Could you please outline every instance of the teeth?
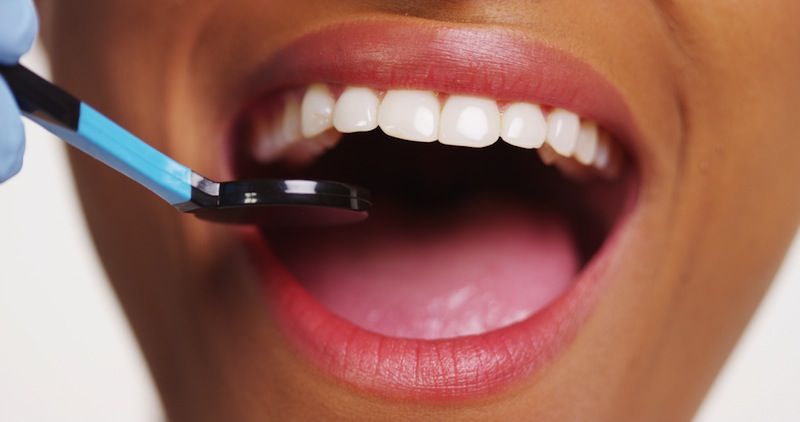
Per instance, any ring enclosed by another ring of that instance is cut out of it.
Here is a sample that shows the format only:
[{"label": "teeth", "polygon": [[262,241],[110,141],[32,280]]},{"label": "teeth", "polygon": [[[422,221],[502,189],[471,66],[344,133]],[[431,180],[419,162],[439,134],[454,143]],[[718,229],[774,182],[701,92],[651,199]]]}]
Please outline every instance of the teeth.
[{"label": "teeth", "polygon": [[288,146],[280,155],[280,159],[286,163],[293,166],[302,166],[310,164],[318,157],[328,150],[337,145],[343,135],[331,129],[312,138],[297,141]]},{"label": "teeth", "polygon": [[316,84],[309,87],[304,96],[301,107],[302,133],[305,138],[312,138],[324,132],[333,127],[333,111],[335,104],[335,99],[326,85],[322,84]]},{"label": "teeth", "polygon": [[365,87],[345,87],[337,100],[327,84],[311,84],[302,96],[294,94],[283,97],[282,109],[254,111],[257,117],[250,128],[253,135],[252,149],[256,160],[262,163],[270,163],[279,159],[289,164],[306,164],[336,145],[343,133],[368,132],[380,127],[383,132],[394,138],[418,142],[438,142],[448,145],[478,148],[490,146],[500,139],[511,145],[527,149],[536,149],[544,163],[555,166],[568,175],[580,178],[596,175],[612,178],[619,176],[623,160],[622,152],[612,141],[608,134],[591,121],[583,120],[576,114],[564,109],[556,108],[546,112],[537,104],[521,102],[508,104],[502,114],[496,101],[488,98],[452,94],[442,104],[439,94],[432,91],[403,89],[389,90],[382,94]]},{"label": "teeth", "polygon": [[593,161],[593,165],[598,169],[602,170],[608,167],[610,163],[610,143],[607,137],[603,136],[598,138],[595,156]]},{"label": "teeth", "polygon": [[253,148],[253,152],[257,161],[265,163],[273,161],[280,157],[285,150],[296,140],[302,138],[301,129],[300,105],[298,99],[293,96],[288,96],[284,101],[284,106],[283,113],[271,119],[256,119],[252,130],[255,135]]},{"label": "teeth", "polygon": [[583,121],[581,125],[575,150],[574,157],[580,163],[587,166],[592,164],[597,150],[598,138],[598,130],[595,123]]},{"label": "teeth", "polygon": [[300,138],[302,134],[301,121],[301,108],[299,100],[292,95],[287,101],[284,115],[282,128],[285,139],[289,140],[289,141]]},{"label": "teeth", "polygon": [[509,144],[528,149],[535,148],[540,148],[544,143],[547,132],[547,123],[539,106],[527,103],[513,103],[503,112],[500,137]]},{"label": "teeth", "polygon": [[348,87],[341,95],[335,105],[333,115],[333,124],[337,131],[344,133],[365,132],[373,130],[378,127],[378,121],[377,117],[379,104],[380,101],[375,92],[367,88],[360,88]]},{"label": "teeth", "polygon": [[612,179],[619,176],[622,157],[621,156],[621,152],[612,142],[608,134],[604,131],[600,131],[598,138],[598,146],[596,155],[594,160],[593,165],[601,174],[607,178]]},{"label": "teeth", "polygon": [[580,125],[580,120],[577,115],[569,111],[561,109],[555,109],[548,115],[548,128],[547,141],[556,153],[560,155],[567,157],[571,156],[574,152],[577,142]]},{"label": "teeth", "polygon": [[539,149],[537,151],[543,163],[547,165],[552,165],[560,159],[559,155],[556,153],[550,145],[545,144]]},{"label": "teeth", "polygon": [[385,94],[378,113],[378,122],[382,131],[388,135],[400,139],[421,142],[432,142],[437,140],[439,134],[440,116],[440,104],[436,94],[430,91],[402,90],[390,90]]},{"label": "teeth", "polygon": [[489,146],[496,142],[500,134],[500,114],[495,100],[476,97],[454,95],[448,98],[442,110],[439,137],[439,142],[443,144],[478,148]]}]

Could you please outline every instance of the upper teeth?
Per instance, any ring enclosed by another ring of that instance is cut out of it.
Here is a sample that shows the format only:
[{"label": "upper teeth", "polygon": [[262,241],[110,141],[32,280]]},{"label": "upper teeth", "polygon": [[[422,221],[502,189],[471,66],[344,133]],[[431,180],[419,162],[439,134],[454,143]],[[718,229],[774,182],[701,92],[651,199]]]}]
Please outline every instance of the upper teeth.
[{"label": "upper teeth", "polygon": [[399,90],[391,90],[386,93],[378,110],[378,122],[381,129],[388,135],[400,139],[423,142],[433,142],[439,138],[441,108],[439,100],[434,92],[426,91]]},{"label": "upper teeth", "polygon": [[305,94],[302,104],[301,111],[302,131],[304,138],[312,138],[326,131],[332,126],[335,101],[327,86],[323,84],[318,84],[310,86]]},{"label": "upper teeth", "polygon": [[269,120],[269,128],[256,126],[255,157],[260,162],[274,161],[294,144],[313,144],[324,142],[325,148],[300,148],[305,151],[323,151],[332,146],[330,129],[334,128],[340,133],[366,132],[378,128],[391,137],[418,142],[433,142],[437,140],[443,144],[477,148],[492,145],[499,139],[518,147],[539,150],[545,162],[551,163],[568,158],[588,168],[592,167],[606,173],[610,172],[619,151],[593,121],[583,120],[573,112],[558,108],[547,111],[538,105],[525,102],[506,103],[501,108],[494,99],[474,96],[438,94],[432,91],[397,89],[382,93],[365,87],[346,87],[337,98],[327,85],[319,83],[309,86],[304,92],[300,106],[297,105],[299,97],[286,96],[283,115]]},{"label": "upper teeth", "polygon": [[340,133],[366,132],[378,128],[378,116],[380,100],[376,93],[370,89],[366,88],[358,88],[348,87],[341,95],[335,105],[333,115],[333,125]]},{"label": "upper teeth", "polygon": [[541,109],[538,105],[526,103],[515,103],[508,106],[504,112],[502,118],[502,123],[501,136],[504,141],[513,145],[524,148],[540,148],[544,143],[546,139],[547,129],[547,124],[543,113]]},{"label": "upper teeth", "polygon": [[562,109],[555,109],[549,115],[547,121],[548,130],[547,135],[547,141],[554,151],[563,156],[570,156],[574,153],[580,128],[580,119],[576,114]]}]

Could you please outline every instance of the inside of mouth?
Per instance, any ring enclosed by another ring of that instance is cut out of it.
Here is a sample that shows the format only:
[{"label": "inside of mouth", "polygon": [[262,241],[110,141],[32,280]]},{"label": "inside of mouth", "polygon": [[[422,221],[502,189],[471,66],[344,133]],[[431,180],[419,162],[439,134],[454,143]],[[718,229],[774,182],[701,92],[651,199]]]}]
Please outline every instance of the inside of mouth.
[{"label": "inside of mouth", "polygon": [[[262,229],[263,236],[285,267],[309,293],[333,313],[367,330],[387,336],[420,339],[443,339],[480,334],[521,322],[549,305],[571,288],[580,272],[595,255],[621,216],[631,187],[632,170],[626,168],[615,180],[592,178],[578,182],[564,176],[556,167],[546,166],[535,152],[500,143],[478,149],[396,140],[377,130],[345,135],[335,147],[303,165],[276,162],[266,165],[257,163],[245,146],[236,150],[234,167],[237,178],[294,178],[333,180],[361,186],[371,190],[374,204],[368,220],[358,224],[324,228]],[[248,138],[247,130],[239,130],[238,137]]]}]

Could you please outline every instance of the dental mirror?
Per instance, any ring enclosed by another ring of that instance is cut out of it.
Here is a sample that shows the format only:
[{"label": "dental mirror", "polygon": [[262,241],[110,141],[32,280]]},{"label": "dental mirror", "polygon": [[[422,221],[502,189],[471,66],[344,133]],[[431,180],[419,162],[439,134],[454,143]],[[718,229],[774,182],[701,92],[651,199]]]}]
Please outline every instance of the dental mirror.
[{"label": "dental mirror", "polygon": [[202,176],[155,149],[88,105],[21,65],[0,66],[0,72],[8,84],[18,104],[22,114],[73,146],[144,186],[181,211],[194,214],[197,218],[218,223],[256,225],[272,228],[304,226],[326,226],[353,223],[366,219],[371,206],[370,193],[363,188],[335,181],[264,179],[217,182]]}]

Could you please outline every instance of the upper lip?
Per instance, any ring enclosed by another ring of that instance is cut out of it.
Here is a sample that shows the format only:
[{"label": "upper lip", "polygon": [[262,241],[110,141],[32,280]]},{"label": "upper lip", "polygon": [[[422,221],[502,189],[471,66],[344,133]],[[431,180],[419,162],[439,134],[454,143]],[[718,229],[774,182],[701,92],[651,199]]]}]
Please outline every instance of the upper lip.
[{"label": "upper lip", "polygon": [[[485,96],[505,101],[524,101],[568,109],[595,121],[624,146],[635,163],[642,164],[647,153],[627,104],[617,89],[590,65],[569,54],[530,39],[516,31],[499,28],[457,26],[411,20],[379,19],[342,23],[315,31],[292,42],[270,57],[242,80],[242,92],[256,93],[251,102],[268,93],[319,82],[366,86],[378,89],[399,88],[425,89],[452,94],[467,94]],[[614,255],[618,251],[633,210],[632,201],[601,249],[584,269],[571,290],[547,308],[521,323],[479,336],[431,341],[388,338],[367,332],[357,335],[362,344],[353,347],[352,331],[329,336],[325,346],[314,345],[292,333],[297,345],[329,367],[329,371],[352,384],[378,392],[418,397],[450,397],[487,392],[531,373],[546,363],[573,338],[580,324],[587,316]],[[342,328],[343,321],[329,319],[319,307],[297,305],[305,296],[284,272],[275,270],[275,262],[270,262],[271,268],[264,270],[272,285],[270,296],[280,320],[293,331],[306,332],[326,324]],[[346,355],[360,348],[368,355],[355,358]],[[380,352],[369,352],[370,347],[380,347]]]},{"label": "upper lip", "polygon": [[270,93],[318,82],[362,86],[383,90],[402,88],[423,89],[452,94],[463,94],[490,97],[500,101],[522,101],[567,109],[595,122],[613,135],[614,139],[631,155],[635,164],[645,164],[651,154],[645,144],[627,104],[619,90],[590,65],[567,53],[530,39],[518,31],[500,28],[454,26],[439,22],[381,19],[340,23],[300,37],[272,55],[241,80],[238,91],[247,105]]}]

